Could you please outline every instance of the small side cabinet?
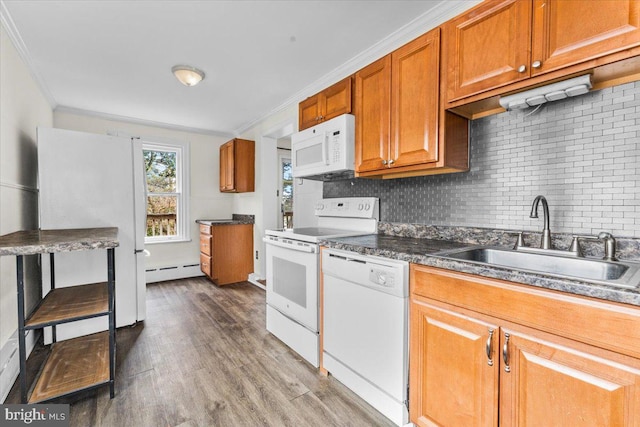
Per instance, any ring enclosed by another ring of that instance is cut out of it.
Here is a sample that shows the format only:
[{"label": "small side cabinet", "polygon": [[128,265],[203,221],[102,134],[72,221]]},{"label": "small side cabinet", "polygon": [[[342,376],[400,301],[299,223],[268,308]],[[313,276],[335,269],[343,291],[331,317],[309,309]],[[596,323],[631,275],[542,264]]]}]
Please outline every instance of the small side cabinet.
[{"label": "small side cabinet", "polygon": [[253,192],[255,187],[255,141],[235,138],[220,146],[220,191],[230,193]]},{"label": "small side cabinet", "polygon": [[201,271],[213,282],[218,285],[224,285],[247,280],[249,274],[253,272],[253,224],[246,224],[223,223],[214,225],[200,224],[200,261]]}]

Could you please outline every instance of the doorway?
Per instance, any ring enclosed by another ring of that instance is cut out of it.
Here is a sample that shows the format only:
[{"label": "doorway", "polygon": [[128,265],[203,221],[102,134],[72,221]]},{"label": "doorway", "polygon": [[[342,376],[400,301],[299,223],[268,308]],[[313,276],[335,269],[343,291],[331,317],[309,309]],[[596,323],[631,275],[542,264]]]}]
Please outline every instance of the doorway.
[{"label": "doorway", "polygon": [[278,214],[278,227],[288,229],[293,228],[293,193],[294,189],[292,171],[292,166],[290,150],[278,148],[278,187],[277,192],[279,209]]}]

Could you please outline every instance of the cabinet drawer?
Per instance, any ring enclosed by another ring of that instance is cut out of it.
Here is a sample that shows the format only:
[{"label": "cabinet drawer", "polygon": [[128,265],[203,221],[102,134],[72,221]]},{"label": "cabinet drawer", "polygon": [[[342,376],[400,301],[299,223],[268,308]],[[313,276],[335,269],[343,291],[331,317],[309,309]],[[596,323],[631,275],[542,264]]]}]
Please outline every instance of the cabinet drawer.
[{"label": "cabinet drawer", "polygon": [[201,271],[205,274],[210,277],[212,276],[212,258],[209,256],[202,254],[200,254],[200,261]]},{"label": "cabinet drawer", "polygon": [[201,234],[200,239],[200,252],[209,256],[213,255],[212,254],[211,250],[212,242],[212,237],[211,235]]},{"label": "cabinet drawer", "polygon": [[211,234],[211,226],[202,224],[200,224],[200,233],[203,234]]}]

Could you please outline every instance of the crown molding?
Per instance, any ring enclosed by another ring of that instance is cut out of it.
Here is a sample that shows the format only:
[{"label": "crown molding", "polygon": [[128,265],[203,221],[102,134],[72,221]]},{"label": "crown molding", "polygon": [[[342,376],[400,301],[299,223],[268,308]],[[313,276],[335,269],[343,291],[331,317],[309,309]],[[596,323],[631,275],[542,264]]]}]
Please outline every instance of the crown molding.
[{"label": "crown molding", "polygon": [[173,124],[143,119],[134,118],[130,117],[88,110],[65,106],[57,106],[54,110],[55,113],[66,113],[103,119],[105,120],[121,122],[158,128],[182,132],[212,136],[217,136],[227,138],[231,138],[235,137],[232,133],[199,128],[196,128]]},{"label": "crown molding", "polygon": [[3,27],[6,29],[8,36],[33,79],[38,86],[42,94],[50,105],[52,110],[57,107],[57,103],[47,86],[42,76],[38,73],[30,54],[8,10],[4,1],[0,0],[0,21]]},{"label": "crown molding", "polygon": [[280,112],[335,83],[343,79],[382,57],[390,53],[403,45],[481,2],[483,0],[443,0],[437,5],[357,55],[290,97],[281,104],[263,115],[241,126],[233,132],[237,135],[242,134],[274,114]]}]

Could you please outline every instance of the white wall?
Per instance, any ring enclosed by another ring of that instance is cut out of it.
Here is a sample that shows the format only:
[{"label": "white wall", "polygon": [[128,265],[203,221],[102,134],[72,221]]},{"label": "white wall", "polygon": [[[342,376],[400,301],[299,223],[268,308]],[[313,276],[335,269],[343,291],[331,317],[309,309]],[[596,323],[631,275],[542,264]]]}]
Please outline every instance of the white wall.
[{"label": "white wall", "polygon": [[312,227],[317,226],[318,222],[315,213],[315,206],[317,201],[323,198],[323,182],[306,179],[294,179],[294,227],[298,228],[303,227]]},{"label": "white wall", "polygon": [[75,113],[55,111],[54,116],[54,127],[58,128],[99,134],[116,133],[141,137],[143,141],[188,141],[190,146],[190,227],[191,241],[146,245],[145,249],[151,253],[146,259],[146,268],[150,268],[199,263],[199,230],[194,220],[202,219],[230,218],[233,212],[233,195],[219,193],[219,147],[231,138],[201,134],[131,123]]},{"label": "white wall", "polygon": [[[4,27],[0,26],[0,49],[1,53],[0,66],[0,235],[26,229],[38,228],[37,196],[37,149],[36,126],[52,126],[53,117],[51,107],[12,43]],[[0,257],[0,349],[4,346],[17,328],[17,312],[15,256]],[[26,291],[27,308],[31,309],[40,299],[39,273],[36,267],[36,256],[27,258],[28,268],[25,285]]]}]

